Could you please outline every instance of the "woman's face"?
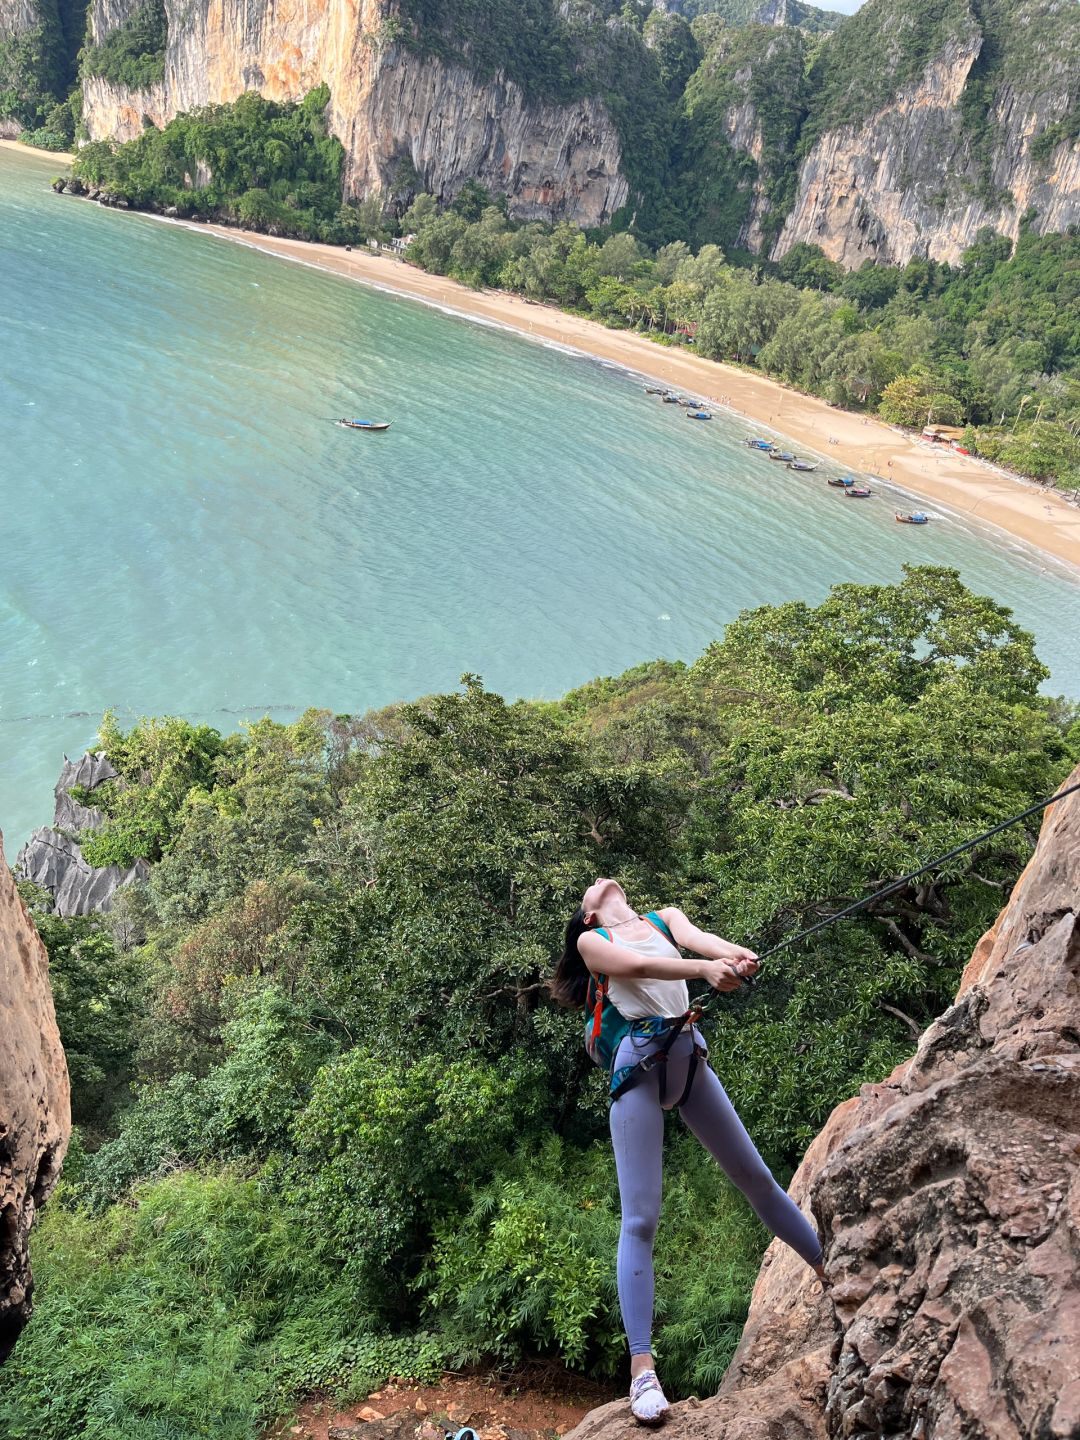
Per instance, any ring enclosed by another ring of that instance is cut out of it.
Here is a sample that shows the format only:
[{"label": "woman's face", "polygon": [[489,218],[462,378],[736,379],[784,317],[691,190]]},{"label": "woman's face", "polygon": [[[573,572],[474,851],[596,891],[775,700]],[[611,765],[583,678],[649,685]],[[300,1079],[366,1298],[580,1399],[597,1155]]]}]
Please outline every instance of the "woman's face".
[{"label": "woman's face", "polygon": [[582,899],[582,906],[587,924],[608,919],[622,918],[624,912],[630,912],[624,890],[618,882],[611,878],[599,877],[585,892]]}]

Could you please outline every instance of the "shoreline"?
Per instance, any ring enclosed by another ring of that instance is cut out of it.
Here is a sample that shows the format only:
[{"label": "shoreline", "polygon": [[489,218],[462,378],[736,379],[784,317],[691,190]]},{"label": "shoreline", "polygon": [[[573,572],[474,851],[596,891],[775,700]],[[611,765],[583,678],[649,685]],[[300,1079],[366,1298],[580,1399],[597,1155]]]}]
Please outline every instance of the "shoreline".
[{"label": "shoreline", "polygon": [[16,139],[8,138],[0,138],[0,147],[14,152],[54,161],[60,165],[71,165],[75,159],[74,154],[67,152],[58,152],[46,150],[26,144]]},{"label": "shoreline", "polygon": [[873,417],[835,408],[769,378],[659,345],[636,332],[616,330],[504,291],[474,291],[456,281],[420,270],[388,255],[264,235],[206,222],[168,221],[397,295],[418,300],[467,319],[501,326],[540,343],[550,343],[702,398],[709,407],[723,410],[767,432],[790,439],[836,466],[868,476],[922,501],[936,503],[962,517],[993,526],[1080,573],[1080,506],[1024,477],[1013,477],[984,462],[898,431]]},{"label": "shoreline", "polygon": [[[887,425],[876,418],[837,408],[762,375],[657,344],[638,332],[616,330],[504,291],[475,291],[451,279],[429,273],[389,255],[261,234],[218,224],[147,215],[150,219],[180,226],[439,308],[458,317],[511,330],[523,337],[622,368],[638,377],[699,396],[708,407],[725,411],[759,431],[794,442],[829,466],[876,480],[900,493],[878,497],[898,509],[903,495],[981,526],[990,526],[1064,566],[1080,579],[1080,504],[1057,491]],[[3,148],[63,164],[71,157],[0,139]]]}]

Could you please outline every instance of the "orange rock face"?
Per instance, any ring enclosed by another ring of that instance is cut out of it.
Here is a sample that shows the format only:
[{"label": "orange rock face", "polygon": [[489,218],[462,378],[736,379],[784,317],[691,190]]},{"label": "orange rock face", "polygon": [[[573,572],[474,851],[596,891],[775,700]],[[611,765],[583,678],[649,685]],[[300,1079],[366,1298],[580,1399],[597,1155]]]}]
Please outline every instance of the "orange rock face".
[{"label": "orange rock face", "polygon": [[[955,1004],[922,1035],[915,1055],[885,1080],[838,1107],[805,1156],[790,1189],[798,1204],[810,1207],[826,1241],[827,1297],[796,1255],[775,1242],[765,1256],[740,1345],[716,1398],[674,1406],[668,1433],[720,1440],[860,1440],[897,1435],[917,1440],[1066,1440],[1080,1429],[1080,794],[1047,810],[1038,847],[997,922],[975,950]],[[613,1440],[630,1429],[624,1403],[595,1410],[572,1434],[572,1440]]]},{"label": "orange rock face", "polygon": [[15,887],[4,857],[0,838],[0,1360],[6,1357],[30,1314],[32,1285],[28,1253],[28,1236],[37,1209],[47,1199],[57,1179],[70,1134],[69,1081],[49,984],[47,954]]}]

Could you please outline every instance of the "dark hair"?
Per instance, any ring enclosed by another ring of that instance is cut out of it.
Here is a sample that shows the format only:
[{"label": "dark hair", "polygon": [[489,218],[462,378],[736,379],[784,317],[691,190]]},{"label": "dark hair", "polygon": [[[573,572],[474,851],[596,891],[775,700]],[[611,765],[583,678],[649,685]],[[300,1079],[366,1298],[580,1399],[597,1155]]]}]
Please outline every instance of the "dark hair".
[{"label": "dark hair", "polygon": [[578,942],[582,934],[594,928],[586,923],[584,909],[579,906],[569,921],[566,931],[563,953],[558,962],[549,988],[553,999],[559,1004],[569,1008],[582,1008],[586,1002],[590,973],[578,949]]}]

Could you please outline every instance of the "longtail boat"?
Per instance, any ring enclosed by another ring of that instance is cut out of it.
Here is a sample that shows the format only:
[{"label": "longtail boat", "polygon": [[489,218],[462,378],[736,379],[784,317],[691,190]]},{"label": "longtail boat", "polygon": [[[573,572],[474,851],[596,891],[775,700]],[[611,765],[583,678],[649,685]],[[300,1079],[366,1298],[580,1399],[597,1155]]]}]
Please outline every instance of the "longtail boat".
[{"label": "longtail boat", "polygon": [[373,431],[382,431],[390,428],[391,422],[382,422],[367,420],[341,418],[336,423],[341,427]]},{"label": "longtail boat", "polygon": [[818,468],[818,463],[813,463],[802,460],[795,460],[788,463],[788,467],[794,471],[811,472]]},{"label": "longtail boat", "polygon": [[872,492],[868,487],[852,486],[844,490],[845,497],[850,498],[866,498],[871,496]]},{"label": "longtail boat", "polygon": [[900,523],[919,525],[927,524],[930,518],[923,512],[913,512],[906,514],[899,512],[895,512],[895,520]]}]

